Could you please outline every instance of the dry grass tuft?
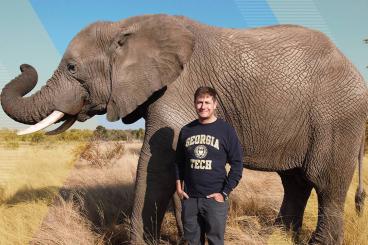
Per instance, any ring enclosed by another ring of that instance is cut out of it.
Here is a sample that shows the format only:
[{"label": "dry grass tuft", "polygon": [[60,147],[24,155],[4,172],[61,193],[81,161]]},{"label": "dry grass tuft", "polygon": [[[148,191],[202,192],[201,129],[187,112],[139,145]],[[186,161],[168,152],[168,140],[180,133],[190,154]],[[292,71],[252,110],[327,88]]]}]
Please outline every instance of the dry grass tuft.
[{"label": "dry grass tuft", "polygon": [[167,212],[164,217],[162,224],[161,237],[161,243],[172,244],[176,244],[176,243],[179,239],[177,231],[176,222],[176,220],[173,212]]},{"label": "dry grass tuft", "polygon": [[72,201],[65,201],[61,198],[58,198],[57,203],[49,209],[48,214],[43,220],[42,224],[30,243],[31,244],[37,244],[41,245],[50,244],[86,244],[103,244],[103,238],[93,231],[93,226],[89,220],[80,212],[80,208]]},{"label": "dry grass tuft", "polygon": [[103,167],[108,167],[109,164],[111,164],[113,159],[118,159],[124,154],[125,150],[124,144],[123,143],[118,141],[116,142],[109,143],[97,141],[90,141],[86,146],[80,156],[81,159],[84,160],[88,161],[91,166],[102,168]]},{"label": "dry grass tuft", "polygon": [[91,166],[103,168],[101,167],[109,167],[109,164],[113,163],[112,162],[112,160],[121,158],[125,151],[125,148],[124,143],[120,142],[113,142],[109,143],[98,141],[90,141],[85,147],[82,152],[80,156],[81,159],[84,160],[88,161]]}]

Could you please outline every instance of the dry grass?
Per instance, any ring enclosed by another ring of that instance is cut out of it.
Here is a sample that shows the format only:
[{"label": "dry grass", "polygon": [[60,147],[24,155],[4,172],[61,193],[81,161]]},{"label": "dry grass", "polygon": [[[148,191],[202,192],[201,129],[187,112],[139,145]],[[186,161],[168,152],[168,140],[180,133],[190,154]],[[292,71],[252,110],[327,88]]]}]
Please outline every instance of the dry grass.
[{"label": "dry grass", "polygon": [[0,183],[1,188],[0,199],[0,244],[26,244],[30,240],[34,233],[41,223],[43,216],[47,213],[48,207],[52,202],[52,200],[65,179],[75,160],[75,157],[72,150],[78,146],[74,143],[57,146],[42,145],[36,146],[34,145],[22,144],[16,149],[5,147],[0,147],[0,170],[1,174]]},{"label": "dry grass", "polygon": [[[104,243],[111,244],[128,242],[129,234],[129,220],[126,218],[131,211],[132,206],[133,186],[140,145],[125,145],[123,154],[108,160],[105,156],[107,151],[118,152],[116,144],[100,142],[86,147],[69,178],[61,192],[64,200],[78,204],[78,209],[91,223],[91,228]],[[266,235],[271,233],[274,229],[270,227],[276,215],[281,202],[282,190],[279,178],[275,173],[266,173],[244,170],[246,176],[232,195],[226,236],[227,244],[241,244],[245,241],[252,241],[258,243],[264,243],[268,240]],[[163,224],[161,244],[175,244],[178,238],[175,219],[172,212],[167,212]],[[45,229],[41,228],[36,240],[40,240],[48,234],[42,235]],[[101,159],[105,164],[95,164],[95,159]],[[44,225],[50,226],[48,219],[44,219]],[[49,214],[50,218],[57,215]],[[238,240],[240,235],[242,239]]]},{"label": "dry grass", "polygon": [[[60,191],[59,198],[55,198],[40,226],[40,220],[32,219],[25,224],[23,216],[17,217],[11,207],[7,207],[9,213],[7,221],[13,224],[6,230],[8,239],[13,239],[11,244],[22,244],[33,235],[32,244],[125,244],[129,239],[129,221],[128,217],[132,209],[134,185],[139,151],[142,143],[124,143],[96,142],[86,147],[75,147],[77,153],[83,151]],[[229,214],[225,236],[226,244],[293,244],[291,235],[272,225],[280,206],[283,192],[280,179],[277,174],[244,170],[244,178],[231,196]],[[346,201],[344,244],[367,244],[368,238],[368,213],[366,208],[361,218],[355,214],[354,198],[357,180],[355,175]],[[308,203],[305,215],[301,240],[302,244],[307,241],[315,227],[317,216],[317,205],[316,196],[313,192],[311,198]],[[172,212],[167,212],[162,227],[162,239],[159,244],[175,244],[178,238],[175,219]],[[42,185],[36,188],[42,193],[37,195],[47,197],[41,202],[51,204],[51,198],[58,189],[58,184],[49,179],[45,179],[46,186],[54,186],[54,189],[42,189]],[[39,206],[31,206],[35,203],[28,198],[22,203],[17,202],[12,206],[23,210],[22,213],[47,212]],[[21,241],[15,240],[18,234],[23,232],[29,234]],[[368,190],[368,172],[365,167],[364,185]],[[39,224],[39,228],[35,234],[34,229],[26,232],[27,227],[37,227]],[[2,197],[6,197],[9,190],[2,190]],[[39,170],[42,166],[38,167],[27,171],[34,172]],[[23,198],[30,189],[23,189]],[[13,187],[18,191],[22,186]],[[14,227],[18,227],[18,232],[14,232]],[[6,152],[14,151],[7,147]],[[100,163],[96,163],[94,159],[99,159]],[[54,152],[57,148],[48,150]],[[7,214],[1,209],[1,214]]]},{"label": "dry grass", "polygon": [[[86,146],[80,158],[76,163],[74,169],[70,174],[64,186],[60,191],[60,199],[54,202],[53,208],[49,212],[32,242],[36,244],[113,244],[129,241],[129,221],[127,218],[131,212],[133,201],[134,184],[138,159],[138,155],[131,152],[137,152],[137,148],[141,148],[141,143],[131,143],[127,144],[120,142],[91,142],[91,144]],[[79,226],[82,226],[83,236],[74,228]],[[64,235],[71,243],[65,242]],[[101,163],[96,165],[96,159]],[[70,214],[70,219],[64,216]]]},{"label": "dry grass", "polygon": [[[283,192],[280,179],[277,174],[273,173],[259,172],[244,169],[243,174],[244,177],[232,194],[230,202],[229,217],[227,221],[227,228],[225,238],[228,244],[244,244],[243,241],[248,241],[245,243],[254,244],[266,243],[267,236],[272,232],[272,224],[274,219],[281,204]],[[243,238],[239,241],[239,236]]]}]

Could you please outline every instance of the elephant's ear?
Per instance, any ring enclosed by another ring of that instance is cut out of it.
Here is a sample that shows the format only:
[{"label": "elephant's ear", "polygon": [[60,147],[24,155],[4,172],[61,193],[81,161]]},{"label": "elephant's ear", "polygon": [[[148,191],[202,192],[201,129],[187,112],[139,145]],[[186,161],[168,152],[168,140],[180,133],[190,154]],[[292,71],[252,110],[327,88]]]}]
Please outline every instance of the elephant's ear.
[{"label": "elephant's ear", "polygon": [[133,24],[129,27],[121,32],[115,39],[110,48],[111,56],[111,66],[112,90],[110,99],[107,108],[107,117],[109,121],[115,121],[130,114],[146,101],[152,94],[168,85],[177,79],[186,64],[190,58],[193,51],[194,43],[193,34],[174,18],[176,17],[161,15],[159,16],[150,16]]}]

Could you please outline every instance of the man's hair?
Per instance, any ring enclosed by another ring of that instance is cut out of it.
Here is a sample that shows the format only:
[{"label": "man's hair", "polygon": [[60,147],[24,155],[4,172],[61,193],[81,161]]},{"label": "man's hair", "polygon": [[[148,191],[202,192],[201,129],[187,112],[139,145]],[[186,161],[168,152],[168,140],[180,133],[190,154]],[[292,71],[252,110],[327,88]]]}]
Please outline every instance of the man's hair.
[{"label": "man's hair", "polygon": [[205,86],[200,86],[196,91],[194,95],[194,102],[195,102],[197,98],[201,96],[208,95],[212,97],[214,102],[217,101],[217,93],[215,89],[214,88]]}]

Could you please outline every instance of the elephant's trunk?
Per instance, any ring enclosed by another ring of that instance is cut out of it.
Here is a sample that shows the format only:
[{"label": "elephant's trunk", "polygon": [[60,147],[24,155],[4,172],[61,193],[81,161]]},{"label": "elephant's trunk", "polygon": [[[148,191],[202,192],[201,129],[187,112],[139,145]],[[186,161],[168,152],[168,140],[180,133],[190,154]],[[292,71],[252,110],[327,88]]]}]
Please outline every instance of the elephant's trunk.
[{"label": "elephant's trunk", "polygon": [[49,115],[54,110],[53,101],[51,100],[52,94],[48,85],[45,86],[40,90],[31,96],[23,98],[23,96],[32,90],[36,86],[38,78],[37,71],[31,66],[26,64],[20,65],[21,74],[15,78],[3,88],[1,95],[1,105],[8,116],[21,123],[28,124],[34,124],[40,121]]}]

